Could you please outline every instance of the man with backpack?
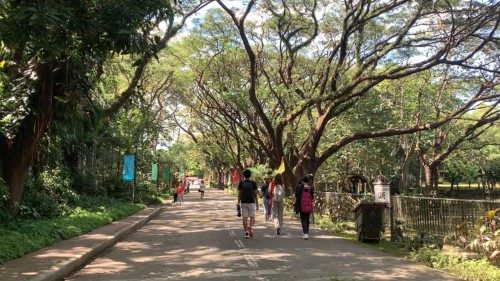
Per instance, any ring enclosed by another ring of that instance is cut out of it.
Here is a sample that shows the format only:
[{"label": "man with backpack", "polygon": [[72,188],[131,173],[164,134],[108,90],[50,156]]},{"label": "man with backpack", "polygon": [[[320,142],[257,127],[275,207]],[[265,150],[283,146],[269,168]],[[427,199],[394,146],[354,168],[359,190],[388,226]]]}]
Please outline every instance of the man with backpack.
[{"label": "man with backpack", "polygon": [[[251,171],[247,169],[243,172],[244,180],[239,182],[238,189],[238,205],[240,206],[243,223],[243,225],[245,232],[245,238],[253,238],[254,234],[253,225],[254,227],[256,210],[258,210],[258,191],[257,184],[252,180],[250,180],[251,175]],[[250,223],[247,221],[250,220]]]},{"label": "man with backpack", "polygon": [[294,209],[296,214],[300,213],[301,222],[303,234],[303,237],[306,241],[309,237],[309,232],[310,216],[313,211],[313,206],[314,190],[313,186],[309,186],[309,179],[306,175],[305,177],[303,177],[296,190],[295,197],[296,197]]}]

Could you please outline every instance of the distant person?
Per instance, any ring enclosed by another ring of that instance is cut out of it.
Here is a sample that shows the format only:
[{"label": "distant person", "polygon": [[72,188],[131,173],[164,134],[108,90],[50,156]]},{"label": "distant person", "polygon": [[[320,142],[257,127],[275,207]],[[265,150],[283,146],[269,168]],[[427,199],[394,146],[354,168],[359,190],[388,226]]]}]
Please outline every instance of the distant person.
[{"label": "distant person", "polygon": [[[255,218],[256,210],[258,210],[258,191],[257,184],[252,180],[250,180],[251,175],[251,171],[247,169],[243,172],[244,180],[239,182],[238,189],[238,205],[240,205],[243,224],[243,226],[245,233],[245,238],[253,238],[254,234],[254,230],[253,227],[255,222]],[[250,222],[247,221],[250,220]]]},{"label": "distant person", "polygon": [[189,193],[191,184],[191,182],[192,181],[188,180],[186,182],[186,189],[185,193]]},{"label": "distant person", "polygon": [[173,202],[174,204],[178,202],[178,199],[177,188],[178,187],[174,188],[172,193],[173,197]]},{"label": "distant person", "polygon": [[266,178],[265,181],[264,185],[262,185],[261,190],[261,196],[263,199],[264,213],[265,217],[265,221],[271,220],[271,210],[269,207],[269,199],[270,197],[269,192],[269,188],[270,178]]},{"label": "distant person", "polygon": [[268,204],[268,208],[270,212],[270,220],[273,220],[273,215],[272,211],[273,203],[273,191],[276,184],[276,183],[274,179],[275,178],[271,178],[269,185],[268,191],[269,197]]},{"label": "distant person", "polygon": [[274,186],[271,191],[272,205],[272,212],[274,224],[276,232],[276,235],[280,235],[283,223],[284,201],[285,192],[282,175],[278,173],[274,178]]},{"label": "distant person", "polygon": [[294,209],[296,214],[300,214],[301,223],[302,227],[303,237],[306,241],[309,237],[310,216],[313,211],[314,187],[309,185],[309,177],[303,177],[296,190],[295,197],[295,204]]},{"label": "distant person", "polygon": [[198,191],[200,192],[200,198],[202,199],[204,198],[205,188],[204,180],[201,180],[200,182]]},{"label": "distant person", "polygon": [[177,191],[178,200],[181,205],[182,205],[185,191],[184,185],[181,182],[178,186],[176,191]]}]

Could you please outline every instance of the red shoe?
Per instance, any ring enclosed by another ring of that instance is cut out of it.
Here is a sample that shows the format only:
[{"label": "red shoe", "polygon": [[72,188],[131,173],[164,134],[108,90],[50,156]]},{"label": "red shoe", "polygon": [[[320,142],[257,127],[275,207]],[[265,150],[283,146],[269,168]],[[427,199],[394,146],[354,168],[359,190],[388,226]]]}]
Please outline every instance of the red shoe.
[{"label": "red shoe", "polygon": [[250,238],[253,238],[254,235],[253,228],[252,226],[248,226],[247,229],[248,235],[249,233]]}]

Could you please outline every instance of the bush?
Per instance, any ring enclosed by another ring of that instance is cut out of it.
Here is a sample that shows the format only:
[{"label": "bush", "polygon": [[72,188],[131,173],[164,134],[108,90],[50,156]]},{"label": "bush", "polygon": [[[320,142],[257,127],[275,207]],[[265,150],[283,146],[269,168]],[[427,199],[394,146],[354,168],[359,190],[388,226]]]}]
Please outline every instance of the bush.
[{"label": "bush", "polygon": [[56,198],[48,194],[48,191],[44,189],[38,185],[33,186],[27,186],[26,190],[23,193],[20,209],[20,213],[21,217],[25,219],[32,218],[38,218],[43,217],[50,218],[54,218],[62,214],[62,210]]},{"label": "bush", "polygon": [[37,218],[42,217],[53,218],[58,216],[68,209],[67,205],[70,204],[74,205],[78,203],[80,199],[79,196],[71,187],[73,181],[70,172],[63,168],[57,168],[44,171],[38,175],[35,179],[28,183],[23,194],[20,207],[21,211],[21,216],[25,218]]},{"label": "bush", "polygon": [[3,222],[4,222],[10,219],[10,215],[7,212],[5,208],[3,208],[4,205],[8,198],[9,193],[8,192],[7,187],[5,184],[5,183],[1,177],[0,178],[0,223]]},{"label": "bush", "polygon": [[145,206],[143,205],[125,203],[103,197],[97,197],[95,198],[87,197],[87,209],[83,208],[77,208],[64,216],[53,219],[31,220],[19,220],[4,224],[0,228],[0,264],[53,244],[61,240],[84,234],[94,229],[137,212]]},{"label": "bush", "polygon": [[467,247],[467,249],[471,250],[477,253],[487,257],[493,262],[500,265],[500,229],[497,229],[497,226],[500,222],[500,207],[499,209],[493,210],[486,212],[484,220],[485,224],[480,227],[477,227],[473,233],[472,239],[473,239]]},{"label": "bush", "polygon": [[345,222],[333,221],[328,217],[324,216],[319,216],[316,220],[317,225],[322,229],[331,232],[339,234],[343,234],[348,230],[351,228],[349,224],[350,223]]},{"label": "bush", "polygon": [[500,268],[497,267],[488,262],[486,258],[479,260],[469,260],[460,258],[455,256],[447,255],[436,249],[431,249],[427,247],[423,247],[414,252],[410,256],[412,260],[426,264],[428,266],[435,268],[442,269],[452,274],[468,280],[479,280],[483,281],[498,280],[500,279]]},{"label": "bush", "polygon": [[139,202],[146,204],[161,204],[162,202],[160,194],[160,190],[157,187],[156,183],[141,183],[143,184],[138,184],[136,188],[136,200]]},{"label": "bush", "polygon": [[431,249],[442,249],[444,244],[443,237],[438,235],[434,235],[423,232],[420,232],[411,234],[408,238],[404,238],[403,240],[406,244],[406,248],[409,252],[421,249],[423,247]]},{"label": "bush", "polygon": [[95,179],[93,175],[88,173],[83,173],[79,171],[75,171],[72,175],[72,187],[73,189],[81,194],[95,194],[95,186],[94,188]]}]

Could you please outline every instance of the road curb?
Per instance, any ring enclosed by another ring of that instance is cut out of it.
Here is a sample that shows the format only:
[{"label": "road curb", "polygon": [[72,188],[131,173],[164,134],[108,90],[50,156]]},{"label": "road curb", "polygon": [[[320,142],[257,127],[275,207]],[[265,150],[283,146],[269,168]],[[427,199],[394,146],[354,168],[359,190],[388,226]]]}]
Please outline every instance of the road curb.
[{"label": "road curb", "polygon": [[135,231],[146,224],[153,218],[163,211],[163,208],[157,207],[150,212],[147,216],[116,232],[113,237],[96,245],[89,251],[80,256],[63,261],[47,270],[43,271],[38,275],[30,280],[34,281],[53,281],[62,280],[84,266],[102,252],[111,247],[121,240],[127,235]]}]

